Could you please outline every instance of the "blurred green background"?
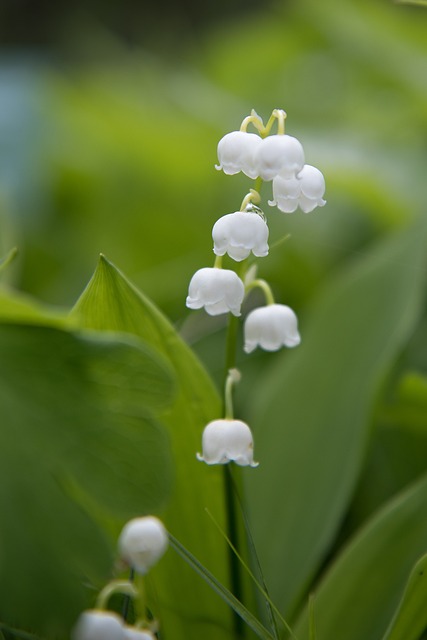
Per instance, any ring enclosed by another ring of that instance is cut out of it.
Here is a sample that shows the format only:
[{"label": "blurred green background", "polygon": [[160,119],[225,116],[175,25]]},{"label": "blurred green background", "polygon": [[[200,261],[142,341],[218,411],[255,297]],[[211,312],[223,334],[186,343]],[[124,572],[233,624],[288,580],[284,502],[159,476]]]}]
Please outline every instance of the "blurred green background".
[{"label": "blurred green background", "polygon": [[[0,14],[0,255],[17,245],[20,254],[4,277],[14,286],[49,304],[70,307],[84,288],[102,251],[170,317],[219,383],[223,370],[224,319],[189,313],[184,306],[188,283],[195,269],[213,264],[211,227],[219,216],[238,209],[251,184],[245,176],[228,177],[214,170],[219,137],[236,128],[253,107],[266,121],[274,107],[287,110],[287,132],[303,142],[307,162],[320,168],[325,176],[327,206],[308,215],[286,215],[267,206],[271,185],[263,185],[264,210],[269,219],[271,244],[288,234],[292,235],[259,263],[260,275],[270,281],[278,300],[296,309],[304,332],[322,292],[343,273],[375,252],[384,239],[396,238],[426,213],[427,121],[427,10],[380,0],[295,0],[287,2],[146,3],[136,1],[55,3],[2,1]],[[398,257],[393,274],[413,269],[416,282],[406,333],[374,380],[357,465],[348,486],[348,506],[341,509],[315,572],[328,564],[328,558],[386,499],[426,472],[427,430],[427,326],[425,310],[425,265],[409,255]],[[262,408],[256,393],[276,362],[270,354],[238,357],[244,376],[237,393],[237,408],[243,417]],[[249,483],[249,490],[260,503],[268,478],[258,491]],[[359,343],[369,336],[371,318],[366,317]],[[257,442],[268,451],[268,437],[265,446],[258,416]],[[269,536],[255,522],[255,534],[263,543]],[[392,297],[396,281],[382,281]],[[283,604],[295,613],[297,604],[284,597]],[[359,401],[355,396],[346,407],[350,415]],[[360,302],[374,294],[366,288],[360,291]],[[260,302],[253,293],[245,309]],[[346,368],[339,377],[345,388]],[[360,369],[358,382],[368,374]]]}]

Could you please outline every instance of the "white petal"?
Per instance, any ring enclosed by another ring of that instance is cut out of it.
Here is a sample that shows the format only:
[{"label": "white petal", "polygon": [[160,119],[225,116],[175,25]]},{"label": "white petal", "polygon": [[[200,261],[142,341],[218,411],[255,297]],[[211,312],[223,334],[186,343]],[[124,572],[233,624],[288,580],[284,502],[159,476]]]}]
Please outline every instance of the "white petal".
[{"label": "white petal", "polygon": [[253,440],[251,431],[247,424],[239,420],[225,420],[215,420],[211,422],[205,427],[202,438],[203,455],[197,454],[198,459],[205,462],[210,465],[217,464],[225,464],[231,461],[235,461],[240,466],[258,466],[258,463],[253,461]]},{"label": "white petal", "polygon": [[218,152],[219,166],[215,166],[218,170],[222,169],[227,175],[233,175],[241,171],[252,178],[257,178],[257,171],[254,159],[256,151],[262,139],[256,134],[239,131],[234,131],[225,135],[218,144]]},{"label": "white petal", "polygon": [[281,211],[285,213],[291,213],[295,212],[298,207],[299,203],[299,199],[289,198],[282,197],[277,199],[276,204],[277,208]]},{"label": "white petal", "polygon": [[274,199],[285,197],[286,198],[298,198],[301,192],[301,180],[296,177],[287,178],[281,174],[276,175],[272,181],[273,195]]},{"label": "white petal", "polygon": [[118,543],[120,556],[137,572],[143,575],[147,573],[151,566],[155,564],[167,549],[168,543],[168,538],[167,533],[163,525],[159,519],[153,516],[147,516],[130,520],[124,527],[120,535]]},{"label": "white petal", "polygon": [[302,194],[301,195],[298,200],[298,205],[304,213],[309,213],[319,206],[320,207],[324,206],[327,202],[321,198],[317,199],[308,198]]},{"label": "white petal", "polygon": [[258,308],[249,313],[246,319],[244,327],[244,332],[245,340],[244,349],[248,354],[258,346],[268,351],[275,351],[279,349],[283,346],[292,347],[297,346],[300,342],[300,337],[297,326],[297,318],[293,310],[284,305],[274,304]]},{"label": "white petal", "polygon": [[304,152],[301,144],[296,138],[286,135],[272,135],[262,140],[262,144],[258,148],[256,156],[256,160],[259,176],[264,180],[271,180],[280,173],[285,177],[289,178],[293,177],[303,168],[304,162]]},{"label": "white petal", "polygon": [[212,231],[212,235],[214,243],[214,253],[217,255],[223,255],[227,252],[230,257],[236,261],[241,261],[249,256],[252,251],[255,256],[260,257],[265,257],[268,253],[269,248],[267,243],[269,232],[267,225],[261,216],[256,213],[244,212],[239,211],[222,216],[215,224]]},{"label": "white petal", "polygon": [[123,621],[117,614],[110,612],[98,610],[89,610],[82,613],[72,631],[71,636],[72,640],[125,640],[125,635]]},{"label": "white petal", "polygon": [[240,315],[240,309],[244,296],[244,287],[243,283],[234,271],[225,269],[209,268],[201,268],[193,276],[190,282],[189,289],[189,294],[186,301],[186,305],[190,308],[194,309],[204,307],[207,312],[211,315],[218,315],[230,311],[236,316]]},{"label": "white petal", "polygon": [[323,197],[325,190],[325,180],[323,174],[316,168],[310,165],[305,165],[298,175],[298,177],[301,183],[301,193],[309,198],[318,200]]}]

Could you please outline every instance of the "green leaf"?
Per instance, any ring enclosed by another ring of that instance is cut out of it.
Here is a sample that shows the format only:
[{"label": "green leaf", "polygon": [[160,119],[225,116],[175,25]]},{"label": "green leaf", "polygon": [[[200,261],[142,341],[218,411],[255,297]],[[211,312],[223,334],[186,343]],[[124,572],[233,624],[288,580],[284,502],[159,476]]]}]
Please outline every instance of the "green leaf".
[{"label": "green leaf", "polygon": [[369,447],[361,476],[348,513],[346,514],[345,527],[346,531],[354,531],[384,502],[423,475],[426,469],[427,433],[427,378],[419,373],[407,372],[391,387],[385,390],[385,397],[381,399],[374,415],[375,432]]},{"label": "green leaf", "polygon": [[4,286],[0,286],[0,322],[5,323],[15,322],[19,323],[40,324],[46,326],[66,327],[71,325],[68,315],[65,311],[49,307],[41,304],[29,296],[20,292],[15,291]]},{"label": "green leaf", "polygon": [[163,429],[149,416],[148,409],[163,407],[171,398],[171,374],[162,361],[135,339],[87,332],[73,333],[45,327],[1,324],[0,329],[0,561],[0,620],[10,626],[38,632],[49,637],[66,635],[78,612],[89,604],[87,586],[108,580],[113,564],[113,553],[107,537],[91,518],[97,514],[82,508],[81,497],[86,507],[94,505],[106,514],[127,518],[157,509],[164,502],[171,488],[171,463],[168,439]]},{"label": "green leaf", "polygon": [[[409,574],[414,564],[426,548],[427,532],[427,517],[425,506],[427,499],[427,475],[417,483],[388,503],[347,546],[320,583],[316,595],[316,625],[319,638],[331,638],[338,637],[342,640],[377,640],[383,636],[398,605]],[[383,640],[416,640],[427,621],[425,606],[426,591],[425,576],[416,577],[414,568],[407,590],[396,618],[396,635],[385,636]],[[295,630],[301,640],[308,638],[308,615],[305,611]],[[421,600],[425,608],[422,612]],[[425,567],[425,556],[422,561]],[[394,633],[390,627],[389,632]]]},{"label": "green leaf", "polygon": [[418,640],[422,633],[427,627],[427,613],[426,609],[427,595],[427,555],[423,555],[418,561],[413,568],[407,584],[401,601],[389,628],[383,638],[383,640]]},{"label": "green leaf", "polygon": [[302,325],[302,345],[294,351],[280,354],[269,374],[259,381],[253,398],[251,424],[254,428],[257,452],[260,464],[258,477],[248,476],[248,501],[251,509],[254,533],[272,598],[288,613],[297,605],[328,550],[343,516],[360,471],[369,432],[371,409],[380,383],[387,369],[409,336],[422,309],[426,255],[425,248],[426,231],[424,222],[385,240],[340,273],[320,295],[314,307],[307,311],[307,323]]},{"label": "green leaf", "polygon": [[[200,451],[202,431],[205,425],[222,414],[220,399],[208,375],[192,352],[157,308],[132,285],[105,257],[101,256],[94,275],[72,312],[72,317],[86,327],[99,329],[125,331],[143,338],[168,359],[177,380],[177,390],[173,405],[160,418],[168,428],[176,467],[174,494],[162,516],[168,529],[194,551],[204,566],[212,567],[222,584],[228,584],[227,548],[219,547],[215,529],[204,514],[207,505],[223,527],[225,518],[222,469],[209,467],[196,460],[196,452]],[[155,588],[150,592],[155,615],[160,615],[162,634],[175,640],[217,640],[220,635],[224,640],[232,635],[232,618],[230,610],[220,601],[213,598],[210,589],[199,580],[190,567],[183,567],[174,554],[167,554],[155,570]]]},{"label": "green leaf", "polygon": [[216,579],[214,575],[210,572],[173,536],[169,534],[170,543],[174,549],[192,568],[197,574],[201,576],[218,595],[235,611],[250,628],[254,631],[257,636],[263,640],[274,640],[275,637],[266,629],[240,601],[236,599],[234,595]]}]

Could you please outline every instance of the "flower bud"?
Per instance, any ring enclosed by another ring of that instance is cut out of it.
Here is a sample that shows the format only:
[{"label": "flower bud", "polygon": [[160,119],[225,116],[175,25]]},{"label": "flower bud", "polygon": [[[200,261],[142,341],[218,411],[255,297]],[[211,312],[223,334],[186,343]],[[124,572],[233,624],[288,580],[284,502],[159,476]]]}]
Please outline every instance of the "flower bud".
[{"label": "flower bud", "polygon": [[119,537],[118,544],[120,556],[126,563],[138,573],[144,575],[160,558],[166,551],[168,544],[168,538],[167,533],[161,521],[157,518],[153,516],[147,516],[130,520],[124,527]]},{"label": "flower bud", "polygon": [[255,309],[249,313],[245,321],[244,328],[244,351],[249,354],[258,346],[267,351],[275,351],[284,346],[291,348],[297,346],[301,340],[298,330],[297,323],[297,318],[292,309],[287,306],[279,304],[273,304]]},{"label": "flower bud", "polygon": [[255,160],[259,175],[262,179],[267,181],[271,180],[280,173],[287,178],[291,178],[303,168],[304,162],[304,152],[301,143],[294,137],[287,135],[282,135],[276,134],[263,139],[261,144],[257,150]]},{"label": "flower bud", "polygon": [[192,309],[199,309],[203,307],[209,315],[217,315],[229,312],[236,316],[241,316],[240,309],[244,296],[244,284],[234,271],[225,269],[211,268],[206,267],[198,270],[193,276],[190,282],[189,289],[189,293],[186,300],[186,306]]},{"label": "flower bud", "polygon": [[262,140],[257,134],[249,133],[242,131],[234,131],[225,135],[218,144],[218,153],[219,165],[215,165],[217,170],[223,170],[225,174],[232,175],[242,172],[249,177],[253,179],[258,176],[257,169],[255,162],[255,154]]},{"label": "flower bud", "polygon": [[116,614],[108,611],[96,610],[89,610],[82,613],[78,619],[76,624],[73,629],[71,634],[72,640],[125,640],[125,632],[122,618]]},{"label": "flower bud", "polygon": [[259,464],[253,461],[253,439],[251,431],[247,424],[239,420],[227,419],[213,420],[205,427],[202,438],[202,442],[203,454],[197,453],[198,460],[203,461],[209,465],[224,464],[233,461],[240,466],[248,466],[255,467]]},{"label": "flower bud", "polygon": [[268,201],[271,206],[277,205],[280,210],[286,213],[292,213],[299,206],[304,213],[309,213],[318,206],[323,206],[327,203],[323,198],[325,190],[325,181],[322,173],[316,168],[310,165],[304,165],[303,169],[293,178],[288,178],[281,174],[277,176],[273,179],[273,201]]},{"label": "flower bud", "polygon": [[240,262],[249,256],[251,252],[257,257],[265,257],[268,253],[269,248],[267,243],[269,232],[267,224],[261,216],[256,213],[238,211],[238,212],[227,214],[221,217],[215,224],[212,231],[212,235],[214,243],[214,253],[219,256],[223,256],[226,252],[235,261]]}]

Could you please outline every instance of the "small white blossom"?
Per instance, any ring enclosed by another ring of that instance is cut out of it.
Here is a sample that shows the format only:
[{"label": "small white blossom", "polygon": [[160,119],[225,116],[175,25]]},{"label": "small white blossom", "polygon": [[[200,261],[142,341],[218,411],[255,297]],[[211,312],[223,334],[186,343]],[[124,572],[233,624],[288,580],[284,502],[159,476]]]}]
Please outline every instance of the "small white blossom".
[{"label": "small white blossom", "polygon": [[238,212],[227,214],[221,217],[215,224],[212,231],[212,235],[214,243],[214,253],[219,256],[223,256],[226,252],[233,259],[238,262],[243,260],[249,256],[251,252],[257,257],[265,257],[268,253],[269,248],[267,243],[269,232],[267,224],[261,216],[256,213],[238,211]]},{"label": "small white blossom", "polygon": [[317,206],[322,207],[327,203],[323,198],[325,190],[325,182],[323,174],[316,168],[310,165],[304,165],[303,169],[298,173],[296,177],[288,178],[280,174],[273,179],[273,200],[268,202],[272,206],[276,206],[282,211],[286,213],[292,213],[299,207],[304,213],[308,213],[314,210]]},{"label": "small white blossom", "polygon": [[126,640],[156,640],[154,634],[150,631],[146,629],[140,629],[133,627],[129,626],[125,626],[124,631]]},{"label": "small white blossom", "polygon": [[257,134],[240,131],[234,131],[225,135],[220,141],[217,148],[219,164],[215,166],[217,170],[223,170],[225,174],[232,175],[242,172],[249,177],[253,179],[258,176],[257,167],[255,163],[255,158],[256,152],[262,140]]},{"label": "small white blossom", "polygon": [[108,611],[96,610],[89,610],[82,613],[79,617],[76,624],[73,629],[71,634],[72,640],[125,640],[125,634],[123,621],[121,617],[114,613]]},{"label": "small white blossom", "polygon": [[229,419],[219,419],[211,422],[205,427],[202,438],[202,442],[203,454],[197,453],[198,460],[203,461],[209,465],[224,464],[233,461],[240,466],[248,466],[255,467],[259,464],[253,461],[253,439],[251,431],[247,424],[239,420]]},{"label": "small white blossom", "polygon": [[144,575],[160,558],[166,551],[168,544],[168,538],[167,533],[161,521],[157,518],[153,516],[147,516],[130,520],[124,527],[119,537],[118,543],[119,553],[123,560],[138,573]]},{"label": "small white blossom", "polygon": [[298,330],[297,317],[291,308],[287,306],[279,304],[273,304],[255,309],[249,313],[245,321],[244,328],[244,348],[245,352],[250,353],[258,346],[267,351],[275,351],[279,349],[283,346],[290,347],[294,347],[300,344],[301,339]]},{"label": "small white blossom", "polygon": [[225,269],[211,268],[206,267],[198,270],[193,276],[189,285],[189,293],[186,300],[186,306],[192,309],[199,309],[203,307],[209,315],[217,315],[229,312],[236,316],[241,316],[240,309],[243,300],[245,291],[243,283],[234,271]]},{"label": "small white blossom", "polygon": [[255,160],[259,175],[262,179],[267,181],[271,180],[280,173],[288,178],[292,177],[302,169],[304,165],[304,152],[301,143],[293,136],[276,134],[263,139],[261,144],[257,150]]}]

